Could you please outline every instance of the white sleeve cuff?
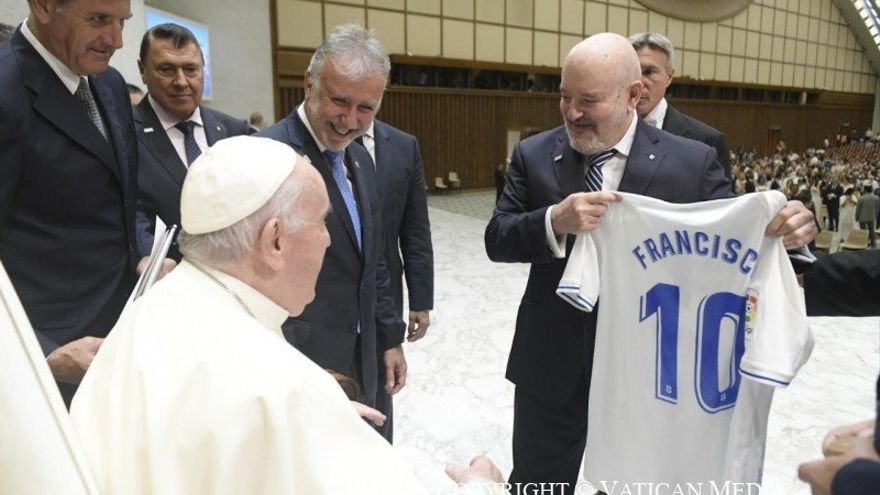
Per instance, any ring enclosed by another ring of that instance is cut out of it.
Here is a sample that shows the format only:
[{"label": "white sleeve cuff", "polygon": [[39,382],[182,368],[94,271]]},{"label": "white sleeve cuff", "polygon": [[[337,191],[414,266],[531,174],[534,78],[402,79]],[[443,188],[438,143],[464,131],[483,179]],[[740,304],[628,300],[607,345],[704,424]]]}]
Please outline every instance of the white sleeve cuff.
[{"label": "white sleeve cuff", "polygon": [[549,248],[556,258],[564,258],[566,255],[566,250],[567,234],[564,234],[558,237],[553,232],[551,220],[551,214],[555,205],[551,205],[546,211],[545,216],[545,229],[547,244]]}]

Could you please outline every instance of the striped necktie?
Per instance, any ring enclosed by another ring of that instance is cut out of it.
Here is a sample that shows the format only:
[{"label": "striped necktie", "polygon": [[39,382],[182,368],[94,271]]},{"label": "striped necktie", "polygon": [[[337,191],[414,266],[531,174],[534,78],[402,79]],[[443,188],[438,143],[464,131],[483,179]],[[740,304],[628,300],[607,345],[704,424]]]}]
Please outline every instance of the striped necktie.
[{"label": "striped necktie", "polygon": [[585,177],[586,184],[588,192],[602,191],[603,175],[602,167],[616,152],[614,148],[588,157],[589,163],[589,168]]},{"label": "striped necktie", "polygon": [[196,158],[201,155],[201,150],[194,137],[194,129],[197,124],[193,121],[181,121],[174,126],[182,132],[184,136],[184,146],[187,163],[187,166],[191,165]]}]

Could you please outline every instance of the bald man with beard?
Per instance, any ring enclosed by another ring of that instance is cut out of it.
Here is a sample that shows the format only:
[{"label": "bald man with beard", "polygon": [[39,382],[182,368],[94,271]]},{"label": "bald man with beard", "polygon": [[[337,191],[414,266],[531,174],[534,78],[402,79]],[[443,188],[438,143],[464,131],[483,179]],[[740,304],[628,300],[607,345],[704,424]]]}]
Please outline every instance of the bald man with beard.
[{"label": "bald man with beard", "polygon": [[[642,92],[641,71],[637,54],[625,37],[610,33],[599,33],[577,44],[567,55],[562,70],[560,108],[564,125],[521,141],[513,152],[508,181],[484,235],[488,257],[497,262],[531,263],[531,271],[520,306],[506,375],[516,386],[514,407],[512,493],[574,493],[586,442],[588,403],[598,309],[589,314],[579,311],[554,294],[576,235],[599,227],[608,203],[619,199],[612,191],[636,193],[675,203],[689,203],[732,196],[732,187],[712,148],[700,142],[678,137],[644,123],[635,112]],[[790,202],[767,227],[767,235],[783,235],[786,247],[805,245],[816,234],[812,215],[800,202]]]}]

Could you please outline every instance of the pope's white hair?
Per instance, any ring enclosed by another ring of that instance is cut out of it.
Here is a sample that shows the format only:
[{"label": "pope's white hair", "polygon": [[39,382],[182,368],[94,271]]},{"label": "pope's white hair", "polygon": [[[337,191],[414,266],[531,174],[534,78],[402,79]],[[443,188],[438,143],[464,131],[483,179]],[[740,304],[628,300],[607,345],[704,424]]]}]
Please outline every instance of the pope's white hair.
[{"label": "pope's white hair", "polygon": [[294,177],[295,172],[290,174],[268,201],[254,213],[224,229],[207,233],[194,235],[181,231],[178,238],[180,252],[189,259],[217,268],[242,261],[251,251],[264,225],[272,218],[280,218],[284,232],[295,232],[303,226],[301,202],[305,187],[302,176]]}]

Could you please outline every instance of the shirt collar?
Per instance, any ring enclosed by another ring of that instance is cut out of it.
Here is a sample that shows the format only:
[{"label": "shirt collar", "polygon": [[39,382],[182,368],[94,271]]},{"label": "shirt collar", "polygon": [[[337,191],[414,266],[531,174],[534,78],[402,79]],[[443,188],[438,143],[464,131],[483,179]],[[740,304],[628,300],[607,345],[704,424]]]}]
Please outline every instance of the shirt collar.
[{"label": "shirt collar", "polygon": [[[181,121],[172,116],[154,99],[150,93],[147,97],[151,106],[156,114],[163,128],[166,132]],[[203,127],[203,123],[200,111],[200,106],[197,106],[195,110],[187,120],[194,122],[200,127]]]},{"label": "shirt collar", "polygon": [[374,133],[374,120],[370,125],[368,129],[364,132],[364,136],[369,138],[375,140]]},{"label": "shirt collar", "polygon": [[664,96],[658,103],[655,108],[643,119],[651,125],[659,129],[662,129],[667,111],[668,104]]},{"label": "shirt collar", "polygon": [[633,142],[638,120],[637,112],[633,112],[632,120],[627,130],[621,139],[612,148],[616,150],[616,152],[624,156],[628,156]]},{"label": "shirt collar", "polygon": [[[42,44],[28,27],[28,18],[21,24],[21,31],[26,40],[32,45],[37,52],[45,61],[72,95],[75,93],[80,83],[80,76],[71,71],[63,62],[54,55]],[[87,85],[89,79],[86,77]]]},{"label": "shirt collar", "polygon": [[[253,314],[260,324],[274,332],[282,334],[281,325],[290,316],[289,312],[249,285],[226,273],[203,264],[196,264],[191,261],[183,260],[180,268],[190,264],[196,266],[201,269],[213,276],[227,288],[241,299],[244,304]],[[238,305],[237,301],[230,300],[230,304]]]},{"label": "shirt collar", "polygon": [[297,113],[303,123],[306,127],[309,133],[319,148],[319,152],[323,153],[327,148],[315,134],[307,116],[304,107],[306,103],[304,102],[297,107]]}]

